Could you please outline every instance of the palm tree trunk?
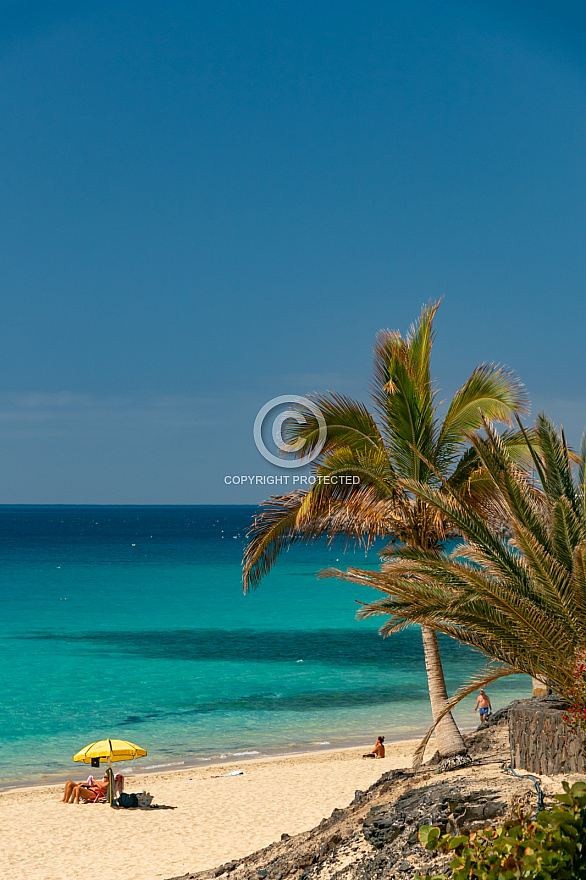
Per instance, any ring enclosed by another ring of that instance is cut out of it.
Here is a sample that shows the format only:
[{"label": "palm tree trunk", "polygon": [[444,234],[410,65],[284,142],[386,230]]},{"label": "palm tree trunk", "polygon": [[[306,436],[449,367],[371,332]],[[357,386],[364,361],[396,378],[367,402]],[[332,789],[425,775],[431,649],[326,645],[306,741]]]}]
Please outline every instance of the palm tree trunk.
[{"label": "palm tree trunk", "polygon": [[533,676],[532,681],[532,697],[544,696],[548,694],[548,686]]},{"label": "palm tree trunk", "polygon": [[[421,626],[423,644],[429,691],[433,720],[435,721],[448,699],[436,632],[429,627]],[[445,757],[467,752],[462,736],[450,712],[440,721],[435,730],[436,740],[441,757]]]}]

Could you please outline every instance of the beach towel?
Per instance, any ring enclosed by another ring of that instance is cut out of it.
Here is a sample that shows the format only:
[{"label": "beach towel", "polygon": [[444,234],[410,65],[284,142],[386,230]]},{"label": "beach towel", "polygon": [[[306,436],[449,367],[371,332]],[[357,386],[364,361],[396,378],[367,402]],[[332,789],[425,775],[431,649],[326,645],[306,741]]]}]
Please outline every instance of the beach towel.
[{"label": "beach towel", "polygon": [[206,779],[225,778],[233,776],[245,775],[244,771],[237,770],[239,771],[232,771],[226,774],[213,775],[208,777],[202,777],[202,779]]}]

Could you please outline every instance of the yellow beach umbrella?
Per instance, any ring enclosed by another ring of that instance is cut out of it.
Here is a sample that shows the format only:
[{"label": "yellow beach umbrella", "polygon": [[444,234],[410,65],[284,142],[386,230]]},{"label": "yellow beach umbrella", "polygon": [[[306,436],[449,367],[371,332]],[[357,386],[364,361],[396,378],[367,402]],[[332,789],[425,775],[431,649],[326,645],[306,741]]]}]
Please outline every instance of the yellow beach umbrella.
[{"label": "yellow beach umbrella", "polygon": [[73,760],[98,767],[101,760],[108,760],[108,774],[109,779],[109,804],[113,805],[113,774],[110,766],[112,762],[130,760],[148,755],[146,750],[130,742],[116,739],[106,739],[89,745],[74,755]]},{"label": "yellow beach umbrella", "polygon": [[130,760],[148,755],[146,750],[130,742],[117,739],[108,739],[90,744],[76,754],[73,759],[75,761],[90,764],[97,759],[112,762],[126,760]]}]

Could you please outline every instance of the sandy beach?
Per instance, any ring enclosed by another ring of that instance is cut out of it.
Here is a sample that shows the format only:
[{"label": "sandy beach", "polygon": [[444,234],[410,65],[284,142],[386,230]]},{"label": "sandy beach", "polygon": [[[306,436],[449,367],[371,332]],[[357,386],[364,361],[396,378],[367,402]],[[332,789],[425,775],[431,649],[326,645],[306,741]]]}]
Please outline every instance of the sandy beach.
[{"label": "sandy beach", "polygon": [[[386,770],[409,765],[417,740],[389,743],[384,760],[365,760],[357,748],[252,760],[241,764],[219,764],[168,773],[133,776],[126,788],[130,791],[150,790],[159,809],[114,810],[103,804],[68,805],[60,802],[63,787],[47,786],[0,793],[0,822],[3,844],[0,854],[0,873],[12,880],[62,880],[63,876],[102,880],[159,880],[192,871],[206,869],[247,854],[280,838],[282,833],[295,834],[312,827],[338,807],[345,807],[352,799],[356,789],[366,789]],[[245,775],[222,776],[240,768]]]}]

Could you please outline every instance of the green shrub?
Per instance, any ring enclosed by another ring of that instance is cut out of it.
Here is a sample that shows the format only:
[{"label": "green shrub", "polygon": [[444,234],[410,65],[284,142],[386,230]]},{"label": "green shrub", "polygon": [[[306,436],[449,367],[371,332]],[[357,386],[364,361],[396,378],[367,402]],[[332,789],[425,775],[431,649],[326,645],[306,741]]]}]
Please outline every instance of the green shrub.
[{"label": "green shrub", "polygon": [[[419,830],[419,840],[426,849],[455,854],[451,863],[453,880],[513,880],[518,877],[527,880],[586,880],[586,783],[578,782],[571,787],[564,781],[564,793],[555,796],[560,805],[540,812],[536,819],[525,815],[520,810],[517,818],[506,822],[499,828],[489,827],[480,831],[454,836],[443,834],[436,826],[422,826]],[[444,880],[446,875],[415,874],[415,880]]]}]

